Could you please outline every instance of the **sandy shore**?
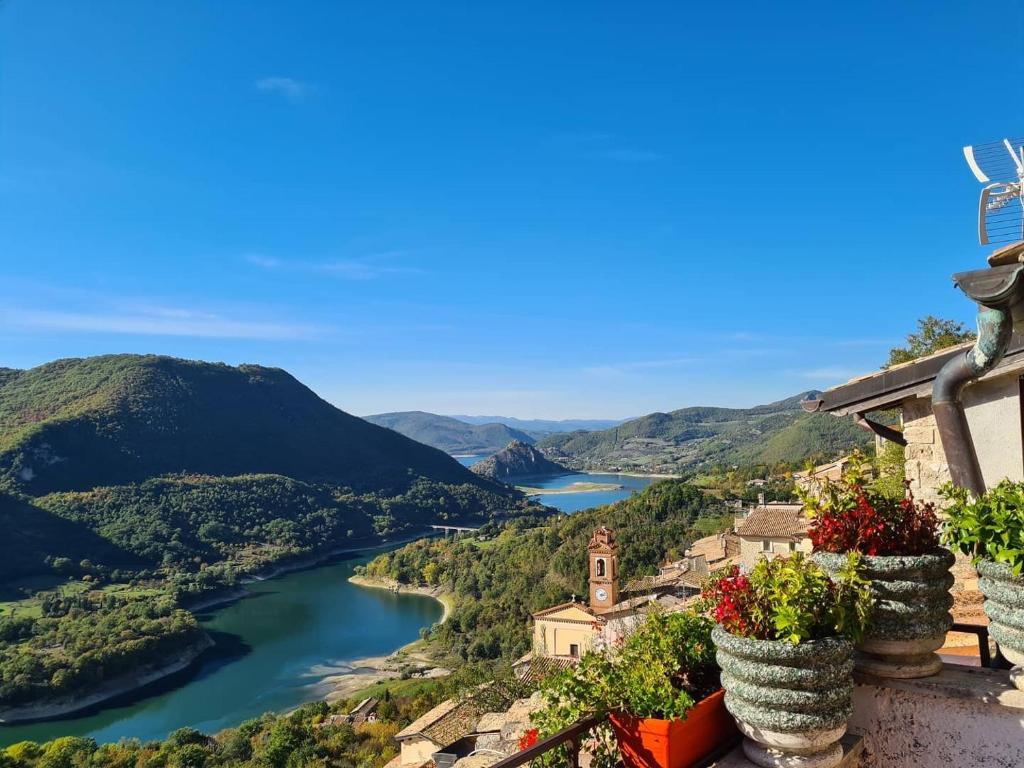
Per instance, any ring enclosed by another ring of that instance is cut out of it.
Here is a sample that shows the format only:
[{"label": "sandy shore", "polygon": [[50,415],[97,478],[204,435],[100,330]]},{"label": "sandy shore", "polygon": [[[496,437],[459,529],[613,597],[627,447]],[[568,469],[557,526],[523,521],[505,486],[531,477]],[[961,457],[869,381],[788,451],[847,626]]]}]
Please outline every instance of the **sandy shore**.
[{"label": "sandy shore", "polygon": [[22,722],[58,718],[91,707],[113,698],[129,692],[186,669],[205,651],[214,645],[213,640],[203,632],[201,641],[183,650],[175,659],[156,666],[150,665],[130,673],[109,680],[94,689],[87,695],[42,701],[38,703],[10,709],[0,710],[0,723],[8,724]]},{"label": "sandy shore", "polygon": [[[336,675],[325,677],[323,681],[334,687],[325,698],[329,702],[348,698],[358,691],[377,683],[398,678],[404,673],[410,673],[416,677],[425,678],[441,677],[449,674],[449,670],[436,666],[428,654],[424,652],[422,641],[415,641],[388,655],[359,659],[351,663],[348,670]],[[453,604],[452,596],[437,588],[425,587],[415,587],[359,576],[351,576],[349,582],[365,588],[380,589],[406,594],[416,594],[433,598],[443,605],[443,614],[438,623],[442,623],[450,617]]]},{"label": "sandy shore", "polygon": [[648,473],[621,471],[617,472],[613,471],[595,470],[581,470],[583,473],[595,475],[617,475],[631,477],[659,479],[677,479],[683,476],[679,474],[659,473]]},{"label": "sandy shore", "polygon": [[531,486],[517,486],[517,490],[522,491],[526,496],[549,495],[559,495],[581,493],[602,492],[615,490],[619,490],[623,488],[622,484],[607,483],[577,482],[562,488],[551,489],[539,488]]},{"label": "sandy shore", "polygon": [[375,579],[363,576],[354,575],[348,578],[349,582],[365,588],[382,589],[403,594],[416,594],[432,598],[438,601],[443,606],[443,613],[441,619],[436,623],[443,623],[449,618],[453,604],[453,597],[437,587],[415,587],[394,582]]}]

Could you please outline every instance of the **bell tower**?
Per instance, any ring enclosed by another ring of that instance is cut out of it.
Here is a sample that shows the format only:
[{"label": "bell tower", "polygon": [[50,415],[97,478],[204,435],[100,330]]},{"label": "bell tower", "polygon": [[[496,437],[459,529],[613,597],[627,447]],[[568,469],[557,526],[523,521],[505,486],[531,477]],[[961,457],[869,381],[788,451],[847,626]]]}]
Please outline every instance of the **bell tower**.
[{"label": "bell tower", "polygon": [[613,531],[603,525],[595,531],[588,545],[589,567],[589,603],[591,608],[597,611],[607,610],[619,601],[618,577],[618,548]]}]

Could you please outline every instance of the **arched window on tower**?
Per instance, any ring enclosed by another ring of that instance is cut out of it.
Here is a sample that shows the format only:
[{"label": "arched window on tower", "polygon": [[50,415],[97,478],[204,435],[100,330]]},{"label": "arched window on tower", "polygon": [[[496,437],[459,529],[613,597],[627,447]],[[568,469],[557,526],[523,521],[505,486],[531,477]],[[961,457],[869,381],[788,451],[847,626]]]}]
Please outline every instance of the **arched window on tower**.
[{"label": "arched window on tower", "polygon": [[606,577],[606,562],[604,558],[598,558],[596,561],[596,576],[601,577]]}]

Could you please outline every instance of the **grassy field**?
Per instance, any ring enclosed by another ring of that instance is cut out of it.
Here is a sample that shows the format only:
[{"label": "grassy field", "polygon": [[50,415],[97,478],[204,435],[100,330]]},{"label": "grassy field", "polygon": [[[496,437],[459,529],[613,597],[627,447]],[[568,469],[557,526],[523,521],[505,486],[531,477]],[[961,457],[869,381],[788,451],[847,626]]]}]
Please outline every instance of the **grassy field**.
[{"label": "grassy field", "polygon": [[[138,599],[157,596],[164,591],[156,587],[134,586],[121,583],[107,584],[98,587],[95,583],[78,580],[73,580],[60,584],[48,583],[45,591],[56,592],[65,597],[93,592],[97,594],[113,594],[126,599]],[[41,601],[37,595],[16,600],[0,601],[0,616],[15,616],[37,618],[41,617]]]}]

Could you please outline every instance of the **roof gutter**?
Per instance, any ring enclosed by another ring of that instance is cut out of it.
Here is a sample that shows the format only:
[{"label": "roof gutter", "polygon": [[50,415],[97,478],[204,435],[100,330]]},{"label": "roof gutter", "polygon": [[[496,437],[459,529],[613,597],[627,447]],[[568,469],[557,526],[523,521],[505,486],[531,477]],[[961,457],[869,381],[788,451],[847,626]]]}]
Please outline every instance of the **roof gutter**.
[{"label": "roof gutter", "polygon": [[934,380],[932,391],[932,407],[952,480],[955,485],[966,488],[977,496],[985,492],[985,484],[961,397],[964,388],[994,368],[1005,355],[1010,343],[1014,325],[1014,314],[1024,298],[1024,264],[1013,264],[956,274],[953,278],[955,284],[980,306],[977,317],[978,337],[973,346],[947,361]]}]

